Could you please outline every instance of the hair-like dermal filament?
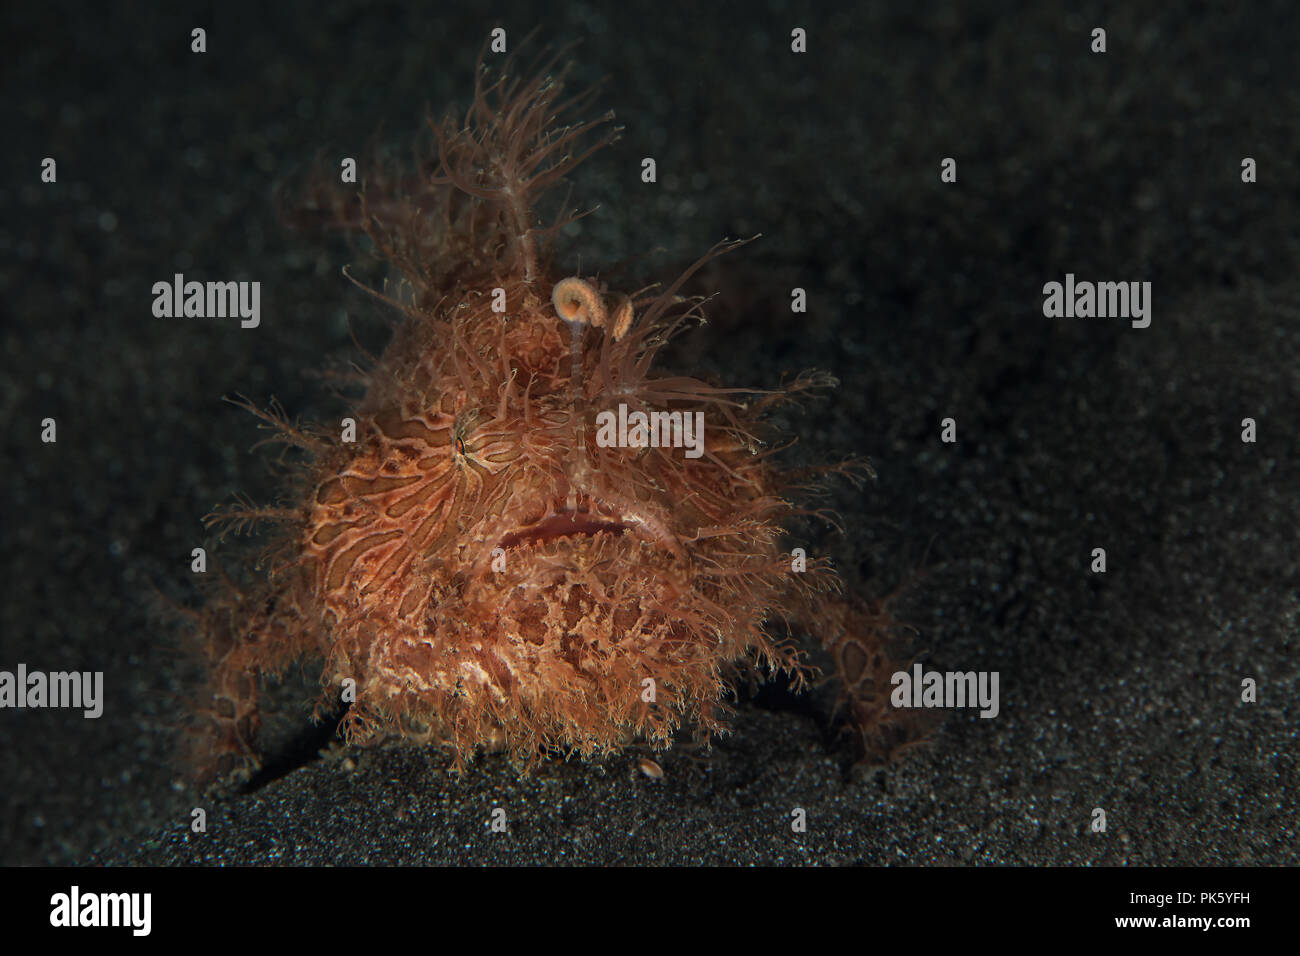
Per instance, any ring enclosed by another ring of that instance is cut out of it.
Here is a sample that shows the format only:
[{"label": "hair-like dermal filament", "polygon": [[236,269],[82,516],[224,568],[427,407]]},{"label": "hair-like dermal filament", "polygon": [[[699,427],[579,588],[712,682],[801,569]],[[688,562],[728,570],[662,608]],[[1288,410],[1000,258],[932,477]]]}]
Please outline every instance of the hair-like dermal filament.
[{"label": "hair-like dermal filament", "polygon": [[537,195],[556,183],[591,154],[616,139],[620,130],[612,128],[593,138],[587,134],[614,118],[611,111],[595,119],[565,122],[589,106],[595,91],[592,87],[565,99],[563,94],[568,66],[558,65],[558,52],[520,77],[513,54],[494,81],[485,85],[486,70],[481,67],[476,78],[474,101],[461,124],[452,113],[435,126],[440,170],[431,183],[449,186],[495,210],[496,220],[492,225],[508,239],[507,248],[527,285],[541,278],[547,253],[538,240],[552,237],[567,218],[540,230],[535,224]]}]

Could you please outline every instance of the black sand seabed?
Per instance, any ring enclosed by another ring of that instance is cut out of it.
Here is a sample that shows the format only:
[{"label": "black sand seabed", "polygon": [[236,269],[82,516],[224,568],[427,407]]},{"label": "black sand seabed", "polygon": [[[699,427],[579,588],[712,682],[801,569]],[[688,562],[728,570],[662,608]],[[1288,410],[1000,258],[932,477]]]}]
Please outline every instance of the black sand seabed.
[{"label": "black sand seabed", "polygon": [[[1300,410],[1300,111],[1294,3],[1196,4],[1160,14],[1107,4],[907,3],[831,12],[798,4],[552,4],[508,3],[489,13],[440,5],[339,3],[108,12],[97,5],[11,5],[6,9],[0,250],[4,504],[0,668],[104,670],[107,701],[99,721],[57,711],[0,711],[0,863],[796,863],[1273,864],[1296,863],[1297,414]],[[339,241],[291,234],[277,221],[270,189],[321,154],[358,153],[382,122],[387,140],[417,129],[425,108],[465,99],[484,32],[499,24],[550,44],[578,38],[577,77],[609,77],[602,98],[627,131],[576,176],[574,201],[602,205],[573,238],[570,261],[588,271],[635,256],[634,275],[667,279],[721,236],[764,235],[702,277],[695,291],[720,291],[711,323],[677,343],[674,366],[750,385],[820,366],[841,379],[840,391],[799,419],[797,458],[871,455],[880,479],[832,498],[848,533],[810,529],[851,588],[873,597],[902,588],[895,605],[932,667],[1000,671],[1003,707],[996,720],[956,713],[925,747],[888,769],[856,771],[826,734],[822,698],[802,703],[778,692],[740,702],[732,733],[707,754],[673,749],[657,782],[639,773],[636,753],[598,765],[554,764],[523,780],[496,757],[454,782],[439,754],[394,748],[312,760],[251,793],[216,801],[186,792],[172,755],[182,673],[172,623],[152,612],[151,582],[177,601],[190,597],[189,550],[204,539],[199,518],[236,490],[264,500],[276,491],[251,418],[219,400],[237,392],[311,419],[340,411],[308,371],[352,356],[347,316],[374,337],[379,310],[339,274],[355,253]],[[263,326],[152,318],[150,286],[177,273],[263,282]],[[1041,286],[1070,272],[1082,278],[1153,282],[1153,324],[1043,317]],[[809,289],[809,315],[788,314],[791,287]],[[658,158],[660,183],[640,184],[639,160]],[[38,183],[42,157],[58,158],[58,185]],[[208,28],[208,54],[187,52],[193,26]],[[787,52],[793,27],[808,29],[810,53]],[[958,158],[959,183],[938,182],[943,156]],[[1108,29],[1108,53],[1089,53],[1091,27]],[[43,417],[59,420],[57,445],[38,441]],[[938,441],[943,417],[957,418],[959,444]],[[1093,547],[1107,548],[1109,573],[1088,572]],[[188,831],[192,807],[207,808],[207,834]],[[1259,681],[1258,703],[1239,702],[1243,677]],[[1257,419],[1259,442],[1240,442],[1242,418]],[[1259,182],[1240,182],[1244,156],[1257,159]],[[508,834],[488,830],[495,807],[506,809]],[[793,808],[807,810],[808,832],[791,832]],[[1089,832],[1095,807],[1107,811],[1106,833]]]}]

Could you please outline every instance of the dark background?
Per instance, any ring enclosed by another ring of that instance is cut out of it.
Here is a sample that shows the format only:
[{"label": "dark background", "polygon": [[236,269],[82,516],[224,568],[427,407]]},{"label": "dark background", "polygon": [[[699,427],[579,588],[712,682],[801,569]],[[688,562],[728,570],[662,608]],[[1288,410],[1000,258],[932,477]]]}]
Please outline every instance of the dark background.
[{"label": "dark background", "polygon": [[[3,509],[0,668],[104,670],[106,713],[96,722],[65,711],[0,711],[0,863],[43,862],[1296,863],[1297,419],[1300,402],[1300,136],[1294,3],[1182,4],[1164,14],[1117,4],[797,4],[519,4],[477,10],[454,4],[8,5],[1,16],[0,288]],[[633,276],[667,280],[721,237],[764,234],[693,285],[719,294],[708,325],[677,342],[672,366],[756,386],[814,366],[834,372],[842,387],[797,422],[797,460],[869,454],[879,480],[833,494],[847,533],[808,528],[810,550],[830,551],[850,590],[873,597],[899,591],[894,607],[932,667],[1001,671],[1001,716],[955,712],[928,745],[890,768],[849,768],[849,753],[827,737],[823,695],[799,702],[778,690],[741,702],[733,733],[707,754],[674,748],[657,783],[636,771],[637,752],[596,765],[552,763],[523,781],[498,757],[453,781],[438,753],[396,748],[308,760],[252,792],[217,801],[188,792],[174,752],[186,666],[175,627],[151,592],[193,601],[188,552],[205,538],[200,518],[235,491],[270,500],[278,489],[251,418],[220,398],[280,399],[294,417],[338,416],[342,408],[308,372],[353,356],[349,323],[383,341],[378,309],[339,274],[363,253],[338,239],[290,233],[272,207],[273,186],[293,182],[316,156],[361,155],[372,138],[398,142],[419,130],[425,108],[466,101],[483,36],[494,26],[553,45],[577,39],[575,77],[607,80],[600,100],[627,129],[575,175],[574,201],[602,207],[583,222],[561,264],[590,271],[630,258]],[[262,324],[153,318],[151,285],[180,271],[191,278],[262,281]],[[1041,285],[1069,272],[1083,279],[1153,282],[1153,322],[1043,318]],[[791,287],[808,289],[809,315],[788,313]],[[640,157],[657,157],[660,183],[640,183]],[[208,808],[208,833],[188,833],[191,807]],[[939,421],[956,417],[960,443],[940,444]],[[510,834],[489,833],[491,808],[506,808]],[[58,185],[39,183],[42,157],[58,159]],[[788,52],[792,27],[808,29],[809,53]],[[938,182],[942,157],[958,159],[958,184]],[[1092,27],[1107,28],[1109,53],[1088,52]],[[1110,573],[1090,574],[1089,553],[1105,546]],[[1239,703],[1244,676],[1259,680],[1259,703]],[[189,53],[192,27],[208,29],[208,53]],[[39,442],[43,417],[58,419],[58,445]],[[1241,157],[1258,160],[1259,182],[1240,183]],[[790,832],[791,808],[808,810],[808,833]],[[1258,420],[1258,444],[1238,440],[1245,416]],[[1093,807],[1107,810],[1107,833],[1088,832]]]}]

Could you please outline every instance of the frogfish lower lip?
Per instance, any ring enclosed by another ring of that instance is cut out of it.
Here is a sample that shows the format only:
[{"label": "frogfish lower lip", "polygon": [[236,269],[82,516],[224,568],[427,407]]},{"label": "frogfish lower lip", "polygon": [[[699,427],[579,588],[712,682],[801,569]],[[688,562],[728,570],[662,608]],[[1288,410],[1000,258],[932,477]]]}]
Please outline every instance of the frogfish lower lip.
[{"label": "frogfish lower lip", "polygon": [[582,493],[575,500],[553,499],[550,507],[535,512],[498,541],[494,553],[525,545],[546,544],[557,540],[589,538],[604,534],[617,535],[629,533],[671,553],[678,561],[689,562],[689,555],[665,518],[651,509],[632,506],[619,501]]},{"label": "frogfish lower lip", "polygon": [[602,533],[620,534],[628,529],[629,525],[618,518],[580,510],[576,511],[565,509],[550,514],[527,526],[506,535],[501,539],[498,546],[506,550],[525,544],[538,544],[571,537],[592,536]]}]

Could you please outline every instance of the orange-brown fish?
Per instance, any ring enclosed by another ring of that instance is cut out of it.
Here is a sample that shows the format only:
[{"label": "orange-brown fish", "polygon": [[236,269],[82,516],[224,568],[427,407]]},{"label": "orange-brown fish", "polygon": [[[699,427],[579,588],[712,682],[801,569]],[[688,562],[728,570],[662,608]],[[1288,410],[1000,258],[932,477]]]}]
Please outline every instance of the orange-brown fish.
[{"label": "orange-brown fish", "polygon": [[565,98],[563,71],[553,58],[521,76],[509,60],[495,80],[482,68],[467,117],[436,124],[437,162],[415,177],[374,176],[352,213],[334,209],[335,223],[360,225],[404,282],[391,301],[406,317],[368,376],[366,395],[343,428],[298,428],[275,413],[260,413],[309,454],[303,494],[291,508],[235,510],[218,515],[236,523],[268,516],[280,521],[279,546],[261,586],[227,589],[198,615],[210,676],[200,707],[213,770],[256,767],[259,679],[303,658],[322,661],[322,713],[348,702],[342,729],[353,743],[396,737],[446,746],[460,767],[480,749],[506,750],[524,766],[548,752],[606,755],[637,739],[663,749],[683,725],[705,737],[725,730],[726,699],[738,674],[785,669],[800,683],[808,669],[790,634],[809,633],[831,650],[854,721],[867,740],[887,740],[893,717],[883,692],[892,666],[883,652],[884,616],[838,597],[838,580],[825,559],[803,559],[786,538],[786,522],[801,511],[788,497],[809,477],[781,469],[763,415],[777,403],[834,381],[813,373],[774,389],[726,388],[656,370],[655,357],[668,338],[700,315],[701,300],[679,294],[697,268],[738,243],[721,242],[667,288],[636,292],[555,271],[553,238],[565,219],[541,225],[537,200],[578,164],[616,136],[606,117],[582,121],[591,93]]}]

